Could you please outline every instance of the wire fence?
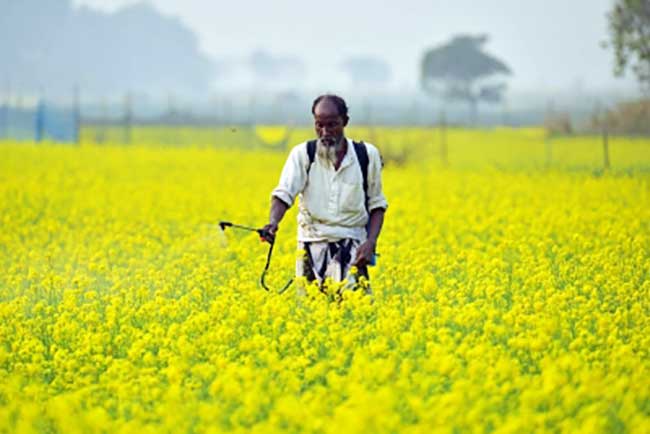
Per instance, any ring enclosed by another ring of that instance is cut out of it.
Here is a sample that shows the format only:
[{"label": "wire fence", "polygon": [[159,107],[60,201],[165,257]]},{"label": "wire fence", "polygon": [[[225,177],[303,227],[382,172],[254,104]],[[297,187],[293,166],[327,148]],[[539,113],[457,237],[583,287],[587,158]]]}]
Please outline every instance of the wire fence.
[{"label": "wire fence", "polygon": [[[348,129],[349,136],[376,144],[380,149],[387,163],[397,165],[415,161],[438,161],[441,166],[468,167],[488,164],[498,168],[514,165],[518,167],[623,169],[650,170],[650,138],[623,136],[614,128],[610,131],[607,121],[599,125],[600,131],[589,134],[563,134],[544,127],[522,128],[462,128],[448,124],[445,116],[442,112],[432,126],[381,126],[357,123]],[[110,112],[101,106],[82,114],[77,98],[68,106],[54,104],[42,99],[28,107],[4,104],[0,106],[0,140],[35,142],[50,141],[81,145],[211,146],[244,149],[261,149],[284,152],[294,145],[313,137],[313,129],[305,126],[255,124],[252,119],[217,117],[186,117],[169,115],[145,118],[134,116],[133,99],[128,96],[124,99],[120,110]]]}]

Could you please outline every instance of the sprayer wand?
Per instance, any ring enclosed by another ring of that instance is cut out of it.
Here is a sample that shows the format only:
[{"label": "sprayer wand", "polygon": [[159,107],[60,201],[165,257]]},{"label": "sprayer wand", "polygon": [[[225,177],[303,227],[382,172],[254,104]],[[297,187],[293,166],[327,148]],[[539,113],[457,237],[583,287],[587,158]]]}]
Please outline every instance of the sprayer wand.
[{"label": "sprayer wand", "polygon": [[[260,284],[267,292],[271,292],[267,285],[265,283],[265,276],[269,268],[274,246],[274,238],[267,230],[232,223],[232,222],[222,221],[218,223],[223,233],[229,227],[252,232],[257,232],[263,241],[267,241],[270,245],[268,251],[266,263],[259,280]],[[290,279],[278,292],[278,294],[284,293],[292,283],[294,279]]]}]

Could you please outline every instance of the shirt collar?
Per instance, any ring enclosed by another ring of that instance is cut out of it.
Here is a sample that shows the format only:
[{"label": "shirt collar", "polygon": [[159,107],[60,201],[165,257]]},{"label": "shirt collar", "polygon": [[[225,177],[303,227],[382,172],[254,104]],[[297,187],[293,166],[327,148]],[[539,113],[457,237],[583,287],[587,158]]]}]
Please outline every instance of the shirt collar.
[{"label": "shirt collar", "polygon": [[347,145],[346,152],[346,153],[341,163],[341,165],[338,170],[340,170],[354,163],[356,159],[356,156],[354,150],[354,146],[352,140],[348,138],[346,138]]}]

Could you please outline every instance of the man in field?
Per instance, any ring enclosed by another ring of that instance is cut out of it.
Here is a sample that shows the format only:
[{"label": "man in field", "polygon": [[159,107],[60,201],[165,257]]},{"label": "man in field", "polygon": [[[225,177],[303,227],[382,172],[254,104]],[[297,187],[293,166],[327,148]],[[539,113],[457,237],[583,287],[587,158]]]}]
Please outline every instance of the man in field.
[{"label": "man in field", "polygon": [[273,239],[283,217],[296,198],[300,195],[298,218],[298,248],[305,251],[304,259],[297,260],[296,269],[297,276],[303,276],[310,282],[317,280],[321,285],[328,277],[336,281],[346,279],[352,283],[357,282],[352,266],[356,268],[358,276],[368,277],[367,267],[374,259],[374,253],[383,222],[387,203],[382,190],[381,172],[382,162],[377,148],[369,143],[355,142],[344,136],[344,129],[348,123],[348,107],[341,97],[329,94],[318,96],[312,106],[312,111],[317,139],[300,144],[293,148],[284,166],[278,185],[272,193],[269,223],[264,227]]}]

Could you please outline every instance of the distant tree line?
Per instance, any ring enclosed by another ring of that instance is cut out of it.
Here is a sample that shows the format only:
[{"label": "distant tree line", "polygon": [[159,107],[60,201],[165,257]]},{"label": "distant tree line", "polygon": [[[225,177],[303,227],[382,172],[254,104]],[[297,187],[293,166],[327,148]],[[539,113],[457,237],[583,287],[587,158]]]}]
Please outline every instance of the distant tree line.
[{"label": "distant tree line", "polygon": [[81,86],[84,92],[95,92],[99,94],[118,93],[134,90],[155,93],[167,92],[172,89],[178,92],[204,92],[209,85],[213,74],[212,62],[199,51],[196,35],[177,19],[162,15],[146,2],[125,7],[113,13],[105,13],[85,7],[74,8],[69,0],[0,0],[0,86],[16,91],[32,91],[41,89],[51,93],[69,94],[74,86]]}]

